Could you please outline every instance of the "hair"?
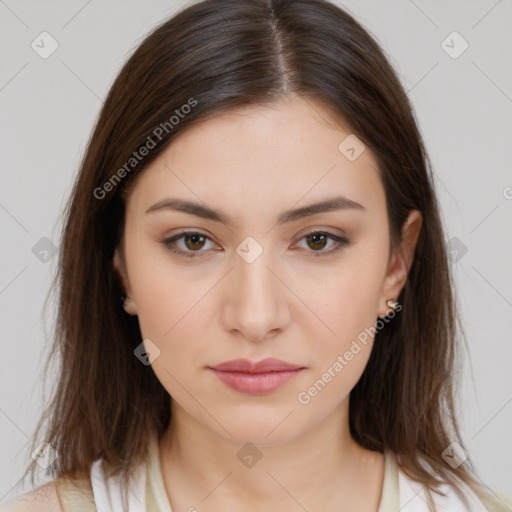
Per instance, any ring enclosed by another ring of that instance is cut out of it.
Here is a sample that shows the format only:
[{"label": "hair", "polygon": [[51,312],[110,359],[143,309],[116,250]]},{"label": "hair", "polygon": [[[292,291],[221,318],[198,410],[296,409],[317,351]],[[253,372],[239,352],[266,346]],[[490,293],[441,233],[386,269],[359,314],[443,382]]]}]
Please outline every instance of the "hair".
[{"label": "hair", "polygon": [[[135,179],[175,137],[200,121],[242,106],[270,106],[291,93],[323,104],[338,122],[343,123],[374,153],[386,196],[392,249],[400,241],[402,225],[412,209],[422,212],[423,222],[412,267],[398,301],[403,307],[401,313],[376,334],[374,346],[364,372],[350,394],[349,421],[351,436],[364,448],[379,452],[394,451],[402,471],[426,487],[430,509],[433,505],[431,494],[447,481],[459,492],[462,481],[479,491],[469,460],[454,469],[441,456],[451,442],[461,439],[455,402],[460,324],[438,203],[435,195],[431,165],[406,92],[379,44],[350,14],[326,0],[205,0],[186,7],[152,31],[135,50],[116,77],[102,108],[87,147],[67,205],[57,275],[52,287],[58,288],[58,305],[54,335],[47,365],[58,355],[59,376],[51,399],[37,425],[33,449],[44,427],[44,438],[60,455],[46,472],[49,477],[88,478],[92,462],[103,456],[114,474],[120,473],[125,492],[134,466],[148,455],[150,434],[161,436],[171,422],[170,397],[150,367],[142,365],[132,352],[142,341],[137,317],[125,314],[118,300],[124,289],[111,261],[124,229],[126,195]],[[34,477],[37,466],[33,460],[24,472]],[[149,149],[143,159],[133,156],[144,146]]]}]

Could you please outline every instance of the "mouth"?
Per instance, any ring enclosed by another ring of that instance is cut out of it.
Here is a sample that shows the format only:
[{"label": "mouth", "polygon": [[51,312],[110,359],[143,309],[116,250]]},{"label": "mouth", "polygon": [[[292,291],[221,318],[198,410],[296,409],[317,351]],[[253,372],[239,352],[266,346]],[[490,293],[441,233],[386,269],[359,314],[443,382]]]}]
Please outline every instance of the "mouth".
[{"label": "mouth", "polygon": [[268,358],[259,362],[255,362],[245,359],[240,359],[229,361],[213,367],[208,367],[225,385],[239,392],[247,394],[263,394],[275,391],[298,375],[301,371],[305,369],[304,367],[276,359]]}]

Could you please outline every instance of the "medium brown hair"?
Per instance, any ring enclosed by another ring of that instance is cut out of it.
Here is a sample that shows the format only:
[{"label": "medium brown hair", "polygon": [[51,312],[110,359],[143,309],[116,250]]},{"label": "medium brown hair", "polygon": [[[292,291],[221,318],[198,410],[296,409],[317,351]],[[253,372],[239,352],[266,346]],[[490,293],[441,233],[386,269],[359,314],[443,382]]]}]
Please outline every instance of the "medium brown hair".
[{"label": "medium brown hair", "polygon": [[[53,397],[37,427],[33,448],[38,444],[39,433],[60,455],[46,473],[52,477],[87,478],[93,461],[103,456],[115,473],[121,473],[126,490],[133,467],[147,456],[150,435],[161,435],[170,423],[170,397],[149,366],[143,366],[133,353],[142,340],[137,317],[126,315],[118,300],[123,291],[111,261],[124,229],[125,195],[138,174],[178,135],[197,122],[238,107],[252,105],[269,106],[287,94],[295,93],[308,100],[320,102],[375,154],[386,195],[392,246],[396,248],[406,216],[414,208],[423,214],[423,223],[410,273],[398,301],[404,309],[378,333],[366,369],[350,395],[350,433],[362,447],[381,452],[386,448],[396,453],[402,470],[427,487],[429,500],[440,482],[478,486],[468,461],[454,469],[443,460],[442,453],[452,441],[461,440],[455,406],[459,325],[442,225],[434,190],[431,166],[408,98],[385,54],[369,33],[348,13],[325,0],[206,0],[187,7],[159,26],[138,46],[119,73],[104,104],[91,137],[66,209],[57,280],[58,304],[55,334],[49,358],[59,357],[59,377]],[[129,159],[151,139],[149,153],[137,163]],[[25,471],[34,477],[35,461]]]}]

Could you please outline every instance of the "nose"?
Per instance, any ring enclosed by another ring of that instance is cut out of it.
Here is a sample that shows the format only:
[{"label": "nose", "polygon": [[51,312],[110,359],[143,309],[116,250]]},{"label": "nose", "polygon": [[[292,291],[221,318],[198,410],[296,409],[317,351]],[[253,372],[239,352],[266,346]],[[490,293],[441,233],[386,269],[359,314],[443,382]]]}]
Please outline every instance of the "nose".
[{"label": "nose", "polygon": [[286,277],[279,268],[271,256],[270,251],[264,251],[252,262],[248,261],[236,254],[234,258],[234,268],[229,272],[225,285],[225,299],[223,309],[223,321],[225,329],[242,339],[254,342],[260,342],[274,337],[284,330],[291,320],[291,312],[292,304],[290,298],[294,296],[286,287]]}]

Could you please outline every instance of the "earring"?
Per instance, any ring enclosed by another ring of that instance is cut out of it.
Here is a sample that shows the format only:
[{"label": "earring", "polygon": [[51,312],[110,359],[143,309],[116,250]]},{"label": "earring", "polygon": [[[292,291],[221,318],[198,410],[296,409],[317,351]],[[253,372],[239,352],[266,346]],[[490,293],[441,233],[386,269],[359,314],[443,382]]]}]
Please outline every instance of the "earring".
[{"label": "earring", "polygon": [[398,307],[399,303],[396,301],[392,299],[390,299],[386,301],[387,306],[394,310]]},{"label": "earring", "polygon": [[124,306],[124,304],[127,297],[126,295],[122,295],[120,298],[120,303],[123,308]]},{"label": "earring", "polygon": [[[398,308],[399,304],[398,302],[392,299],[388,299],[386,302],[386,304],[389,308],[393,310],[393,312]],[[387,317],[388,316],[385,312],[383,315],[379,314],[379,317],[377,318],[383,319]]]}]

